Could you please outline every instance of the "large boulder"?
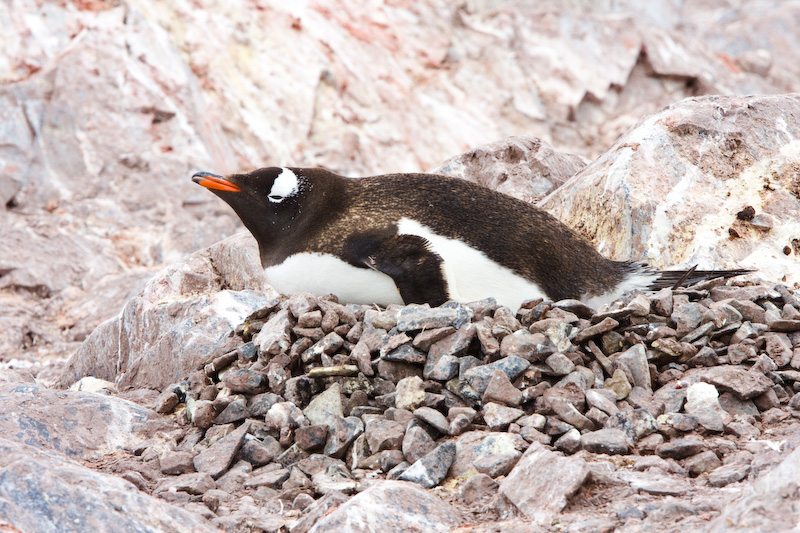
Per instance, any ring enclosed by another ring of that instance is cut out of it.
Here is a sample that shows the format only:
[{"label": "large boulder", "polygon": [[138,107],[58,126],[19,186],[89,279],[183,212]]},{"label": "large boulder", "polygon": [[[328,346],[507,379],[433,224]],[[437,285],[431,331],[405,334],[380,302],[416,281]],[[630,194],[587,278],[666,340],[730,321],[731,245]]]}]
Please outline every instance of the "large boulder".
[{"label": "large boulder", "polygon": [[234,347],[233,330],[245,317],[265,304],[276,295],[268,284],[259,260],[255,242],[248,233],[242,232],[200,251],[165,269],[148,282],[144,289],[127,303],[120,314],[99,326],[68,361],[56,385],[66,387],[86,375],[117,382],[121,388],[142,387],[161,390],[165,386],[185,379],[191,371]]},{"label": "large boulder", "polygon": [[586,161],[579,156],[557,152],[544,140],[533,137],[512,137],[473,149],[451,158],[429,170],[430,173],[459,177],[531,203],[537,202],[556,189],[586,166]]},{"label": "large boulder", "polygon": [[800,115],[800,94],[740,97],[702,97],[686,99],[641,120],[606,153],[541,202],[541,206],[592,240],[603,255],[619,260],[645,260],[657,267],[699,264],[700,268],[750,268],[758,270],[761,277],[790,284],[800,282],[800,270],[796,268],[800,249]]}]

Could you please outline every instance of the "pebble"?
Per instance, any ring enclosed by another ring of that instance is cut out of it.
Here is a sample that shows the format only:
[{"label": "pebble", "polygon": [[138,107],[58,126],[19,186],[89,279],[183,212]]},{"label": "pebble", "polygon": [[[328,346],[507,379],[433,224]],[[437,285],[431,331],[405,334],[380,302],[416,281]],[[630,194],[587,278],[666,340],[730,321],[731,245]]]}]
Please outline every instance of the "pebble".
[{"label": "pebble", "polygon": [[699,440],[691,439],[674,439],[657,447],[655,453],[661,458],[682,459],[701,452],[706,447],[705,443]]},{"label": "pebble", "polygon": [[509,379],[507,374],[497,367],[492,375],[486,388],[483,395],[483,401],[487,403],[494,401],[500,402],[513,407],[517,407],[522,403],[523,393],[513,385]]},{"label": "pebble", "polygon": [[448,441],[441,444],[415,462],[399,476],[400,480],[413,482],[418,484],[425,488],[432,488],[438,485],[445,477],[455,457],[456,449],[456,445],[452,442]]},{"label": "pebble", "polygon": [[603,388],[614,392],[617,400],[624,400],[631,391],[632,387],[628,380],[624,371],[618,368],[614,372],[613,376],[604,381]]},{"label": "pebble", "polygon": [[686,412],[697,419],[700,425],[709,431],[722,432],[725,427],[725,423],[730,421],[730,416],[721,407],[718,399],[719,395],[717,390],[713,385],[706,383],[695,383],[688,388],[687,393],[687,399],[685,407]]},{"label": "pebble", "polygon": [[483,418],[490,430],[494,431],[506,429],[510,424],[526,413],[520,409],[510,407],[493,402],[485,404],[482,413]]}]

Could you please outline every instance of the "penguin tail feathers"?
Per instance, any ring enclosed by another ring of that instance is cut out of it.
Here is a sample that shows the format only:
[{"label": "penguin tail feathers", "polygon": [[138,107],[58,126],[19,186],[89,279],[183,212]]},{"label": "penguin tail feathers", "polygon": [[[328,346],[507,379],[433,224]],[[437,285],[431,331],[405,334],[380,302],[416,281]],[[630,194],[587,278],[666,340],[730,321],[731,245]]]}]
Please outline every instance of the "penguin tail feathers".
[{"label": "penguin tail feathers", "polygon": [[680,287],[687,287],[697,283],[714,279],[721,278],[725,279],[754,272],[754,270],[746,269],[718,270],[697,270],[696,266],[688,270],[680,270],[658,271],[656,273],[660,276],[649,285],[648,290],[659,290],[663,288],[667,288],[676,289]]}]

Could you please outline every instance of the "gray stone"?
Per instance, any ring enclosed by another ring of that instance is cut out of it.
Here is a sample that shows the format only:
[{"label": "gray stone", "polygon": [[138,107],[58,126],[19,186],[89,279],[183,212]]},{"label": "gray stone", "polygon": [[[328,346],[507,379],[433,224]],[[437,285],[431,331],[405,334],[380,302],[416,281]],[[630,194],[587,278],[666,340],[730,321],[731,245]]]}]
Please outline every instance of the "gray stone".
[{"label": "gray stone", "polygon": [[421,427],[417,425],[413,425],[408,427],[404,434],[403,440],[401,445],[403,453],[407,461],[412,464],[434,449],[436,445],[434,441],[428,433]]},{"label": "gray stone", "polygon": [[629,369],[633,379],[631,385],[642,387],[652,393],[652,388],[650,375],[645,347],[643,344],[636,344],[624,352],[617,356],[616,361],[624,365]]},{"label": "gray stone", "polygon": [[[527,446],[526,442],[519,435],[500,432],[472,431],[463,434],[456,440],[456,454],[450,472],[453,477],[458,478],[468,476],[475,468],[478,463],[488,470],[497,471],[501,465],[508,464],[518,453],[523,451]],[[487,465],[496,465],[491,468]]]},{"label": "gray stone", "polygon": [[658,446],[655,450],[657,455],[663,458],[682,459],[699,453],[705,449],[705,443],[699,440],[689,439],[674,439]]},{"label": "gray stone", "polygon": [[225,372],[222,380],[226,387],[235,393],[256,394],[264,392],[268,386],[268,382],[265,374],[248,369],[242,368]]},{"label": "gray stone", "polygon": [[426,330],[451,326],[457,329],[469,322],[470,316],[466,307],[460,305],[453,308],[441,307],[431,308],[428,306],[408,306],[402,309],[399,314],[397,320],[397,330],[403,332],[417,330]]},{"label": "gray stone", "polygon": [[555,375],[560,376],[567,375],[575,369],[575,365],[568,357],[561,353],[557,352],[552,354],[545,359],[545,363],[550,367]]},{"label": "gray stone", "polygon": [[479,473],[471,477],[459,485],[458,496],[466,505],[472,505],[480,501],[487,500],[496,493],[499,487],[496,481],[486,474]]},{"label": "gray stone", "polygon": [[317,424],[324,424],[330,426],[335,423],[333,421],[342,418],[344,414],[341,396],[341,388],[339,383],[334,383],[320,394],[316,395],[309,404],[303,411],[304,416],[312,425]]},{"label": "gray stone", "polygon": [[495,370],[500,369],[508,376],[509,380],[513,380],[530,367],[530,362],[520,357],[511,356],[499,360],[489,364],[475,367],[468,370],[464,373],[464,379],[480,394],[484,393]]},{"label": "gray stone", "polygon": [[692,476],[698,476],[704,473],[711,472],[720,466],[721,462],[715,453],[711,451],[704,451],[694,455],[690,456],[683,461],[683,465],[690,474]]},{"label": "gray stone", "polygon": [[361,419],[350,416],[351,417],[333,419],[332,423],[325,424],[329,426],[328,438],[323,452],[330,457],[341,458],[347,449],[357,437],[363,433],[364,429],[364,425]]},{"label": "gray stone", "polygon": [[505,406],[494,402],[490,402],[485,405],[482,411],[483,418],[490,430],[494,431],[506,429],[510,424],[525,414],[522,410],[515,408]]},{"label": "gray stone", "polygon": [[554,447],[559,450],[567,454],[572,454],[580,450],[582,442],[582,437],[580,433],[577,429],[572,429],[565,433],[554,442]]},{"label": "gray stone", "polygon": [[737,463],[722,465],[709,473],[708,482],[711,486],[718,487],[723,487],[742,480],[747,476],[750,470],[750,466],[746,464]]},{"label": "gray stone", "polygon": [[625,372],[618,367],[614,372],[613,376],[605,380],[603,384],[603,388],[614,392],[617,400],[622,400],[626,398],[631,391],[632,387],[627,378]]},{"label": "gray stone", "polygon": [[717,390],[713,385],[706,383],[695,383],[688,388],[685,409],[688,414],[696,418],[703,427],[710,431],[720,432],[724,430],[726,423],[730,421],[730,416],[727,412],[723,410],[719,403]]},{"label": "gray stone", "polygon": [[716,367],[702,370],[700,375],[702,380],[712,384],[722,391],[730,391],[743,400],[751,399],[764,393],[772,387],[772,381],[761,373],[748,371],[738,366],[724,365]]},{"label": "gray stone", "polygon": [[640,439],[658,430],[658,425],[656,420],[646,409],[636,409],[631,411],[620,411],[609,417],[605,424],[605,428],[610,429],[618,429],[624,432],[631,443],[635,443]]},{"label": "gray stone", "polygon": [[208,473],[211,477],[216,479],[227,470],[242,445],[247,434],[250,428],[250,422],[245,422],[244,424],[204,450],[194,458],[194,465],[197,471],[201,473]]},{"label": "gray stone", "polygon": [[402,425],[394,421],[382,419],[373,419],[366,422],[364,432],[370,451],[374,454],[384,450],[399,450],[403,440],[405,429]]},{"label": "gray stone", "polygon": [[427,355],[421,351],[408,344],[405,344],[381,356],[383,360],[394,361],[415,364],[424,364],[427,359]]},{"label": "gray stone", "polygon": [[625,432],[619,429],[608,428],[586,433],[581,436],[581,444],[584,449],[591,452],[612,455],[626,454],[630,453],[630,447],[628,438]]},{"label": "gray stone", "polygon": [[[594,407],[609,415],[615,414],[618,410],[618,409],[614,401],[596,389],[590,389],[585,392],[586,401],[589,406]],[[616,393],[614,393],[614,397],[616,400]]]},{"label": "gray stone", "polygon": [[440,412],[435,409],[426,406],[422,406],[414,411],[414,415],[416,418],[425,422],[441,433],[446,434],[449,428],[449,423],[446,417]]},{"label": "gray stone", "polygon": [[184,474],[194,471],[193,459],[195,454],[187,451],[168,451],[163,452],[159,457],[159,463],[161,472],[170,475]]},{"label": "gray stone", "polygon": [[432,488],[438,485],[445,477],[455,457],[456,449],[455,443],[451,442],[444,442],[412,464],[399,478],[401,480],[414,482],[425,488]]}]

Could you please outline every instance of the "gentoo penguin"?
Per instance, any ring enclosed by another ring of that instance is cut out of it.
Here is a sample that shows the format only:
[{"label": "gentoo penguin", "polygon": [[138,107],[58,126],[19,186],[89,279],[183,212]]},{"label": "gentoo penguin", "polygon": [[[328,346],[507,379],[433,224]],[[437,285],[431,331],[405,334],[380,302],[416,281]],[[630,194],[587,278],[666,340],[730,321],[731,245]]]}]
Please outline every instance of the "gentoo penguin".
[{"label": "gentoo penguin", "polygon": [[490,297],[516,311],[524,300],[542,297],[549,300],[578,299],[593,307],[609,303],[631,289],[650,290],[720,276],[731,277],[748,271],[653,271],[642,264],[609,260],[601,255],[584,238],[542,210],[524,202],[461,179],[425,174],[395,174],[362,178],[347,178],[322,169],[272,167],[224,177],[206,172],[195,173],[192,180],[210,190],[232,207],[258,242],[261,261],[271,285],[280,293],[306,292],[337,295],[341,302],[379,305],[425,303],[435,306],[450,300],[465,303]]}]

